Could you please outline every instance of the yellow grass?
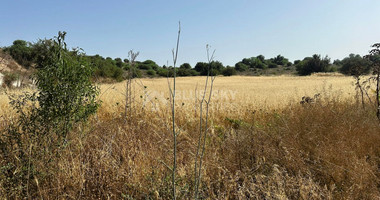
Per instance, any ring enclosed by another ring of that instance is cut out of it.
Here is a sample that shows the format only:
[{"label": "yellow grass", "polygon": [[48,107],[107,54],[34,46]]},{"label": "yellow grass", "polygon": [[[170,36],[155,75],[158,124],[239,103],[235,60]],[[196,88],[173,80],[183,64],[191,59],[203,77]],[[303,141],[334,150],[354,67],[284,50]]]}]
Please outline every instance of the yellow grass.
[{"label": "yellow grass", "polygon": [[[353,84],[353,78],[345,76],[307,76],[303,77],[297,76],[279,76],[261,77],[239,76],[234,76],[230,77],[218,77],[215,79],[212,100],[216,106],[219,102],[222,109],[247,107],[256,108],[269,108],[274,109],[283,107],[291,102],[298,103],[304,95],[312,97],[318,93],[323,93],[324,98],[337,97],[342,99],[352,98],[355,94],[355,88]],[[170,98],[167,78],[157,78],[153,79],[145,78],[136,80],[135,89],[136,100],[141,99],[140,103],[146,103],[148,107],[152,103],[168,103],[167,98]],[[177,104],[193,105],[195,100],[200,98],[200,95],[204,89],[205,77],[181,77],[177,79]],[[125,82],[113,84],[104,84],[100,86],[101,92],[101,100],[104,102],[102,106],[107,106],[107,110],[111,107],[124,102],[125,86]],[[172,83],[172,78],[168,80]]]}]

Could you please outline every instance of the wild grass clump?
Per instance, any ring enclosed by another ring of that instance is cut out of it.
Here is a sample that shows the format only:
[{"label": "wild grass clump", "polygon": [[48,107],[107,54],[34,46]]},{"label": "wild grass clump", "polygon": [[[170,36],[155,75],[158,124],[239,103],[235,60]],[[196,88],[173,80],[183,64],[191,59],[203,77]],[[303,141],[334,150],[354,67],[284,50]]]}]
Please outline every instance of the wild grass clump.
[{"label": "wild grass clump", "polygon": [[[380,131],[379,122],[372,108],[364,107],[354,102],[323,98],[325,94],[321,93],[321,100],[303,104],[295,103],[283,108],[274,110],[249,108],[245,105],[231,112],[218,107],[218,112],[211,111],[201,180],[199,190],[199,197],[205,199],[370,199],[380,198]],[[142,104],[136,103],[135,111],[131,113],[131,123],[125,123],[124,107],[120,105],[107,110],[101,107],[96,117],[92,117],[87,125],[76,126],[67,135],[68,144],[49,157],[45,157],[42,150],[36,157],[33,170],[39,171],[29,183],[28,194],[8,191],[4,188],[12,188],[16,191],[19,185],[14,184],[3,177],[0,178],[0,194],[2,198],[21,198],[27,195],[32,198],[99,199],[113,198],[138,199],[172,199],[171,164],[172,160],[171,109],[169,105],[157,111],[145,108]],[[182,199],[192,198],[194,187],[194,158],[199,135],[199,114],[194,110],[183,110],[180,103],[176,109],[176,128],[180,130],[177,136],[177,198]],[[1,164],[3,170],[16,174],[22,165],[19,160],[12,166]],[[3,119],[0,124],[2,133],[12,123],[13,119]],[[20,144],[28,143],[27,138],[20,138],[19,143],[12,144],[15,149]],[[54,176],[45,176],[54,172]],[[3,153],[0,160],[4,160]]]}]

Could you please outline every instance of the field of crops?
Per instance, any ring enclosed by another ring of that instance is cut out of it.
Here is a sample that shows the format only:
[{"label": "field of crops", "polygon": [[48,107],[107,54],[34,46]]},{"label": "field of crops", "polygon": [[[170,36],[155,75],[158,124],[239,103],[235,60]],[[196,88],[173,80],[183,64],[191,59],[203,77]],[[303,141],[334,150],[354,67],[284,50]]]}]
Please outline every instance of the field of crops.
[{"label": "field of crops", "polygon": [[[221,109],[243,110],[247,107],[263,109],[274,109],[283,107],[291,103],[299,103],[304,95],[312,97],[316,94],[324,94],[319,98],[338,98],[342,100],[354,97],[356,93],[353,78],[346,76],[320,76],[316,75],[314,76],[268,76],[256,77],[248,76],[218,77],[215,80],[212,95],[213,104],[220,105]],[[168,99],[170,95],[168,83],[173,84],[171,79],[160,78],[160,79],[147,79],[139,79],[135,81],[135,88],[136,102],[140,97],[142,102],[145,100],[147,106],[155,104],[169,103]],[[182,77],[176,79],[177,99],[177,103],[193,106],[197,99],[199,100],[203,93],[206,77]],[[113,84],[105,84],[100,86],[101,90],[101,99],[105,107],[113,106],[121,104],[125,101],[125,82]]]}]

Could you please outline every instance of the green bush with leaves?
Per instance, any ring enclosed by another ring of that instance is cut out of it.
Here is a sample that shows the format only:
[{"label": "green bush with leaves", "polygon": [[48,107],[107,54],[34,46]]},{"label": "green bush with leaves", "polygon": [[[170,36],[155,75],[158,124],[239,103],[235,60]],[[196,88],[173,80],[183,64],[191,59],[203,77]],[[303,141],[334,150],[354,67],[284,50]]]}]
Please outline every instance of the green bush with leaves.
[{"label": "green bush with leaves", "polygon": [[304,60],[300,62],[296,65],[296,69],[299,75],[310,75],[311,73],[320,72],[330,72],[334,71],[334,69],[330,67],[330,58],[326,57],[323,58],[319,55],[315,54],[311,57],[308,57],[304,58]]},{"label": "green bush with leaves", "polygon": [[33,52],[33,48],[31,43],[23,40],[15,40],[11,46],[4,48],[4,51],[10,54],[15,61],[19,64],[27,68],[31,67],[33,63],[33,59],[34,57]]},{"label": "green bush with leaves", "polygon": [[155,71],[152,69],[148,70],[147,71],[147,75],[151,76],[155,76],[156,75],[156,71]]},{"label": "green bush with leaves", "polygon": [[234,67],[227,66],[227,67],[222,70],[222,74],[225,76],[229,76],[236,75],[237,72],[236,71]]},{"label": "green bush with leaves", "polygon": [[97,110],[99,104],[96,100],[96,96],[98,95],[98,90],[90,81],[93,71],[83,59],[84,54],[82,54],[78,51],[69,52],[64,41],[66,33],[64,32],[60,32],[58,37],[54,41],[54,45],[52,49],[53,55],[51,62],[46,62],[51,64],[45,66],[36,72],[35,77],[37,81],[36,84],[39,91],[38,99],[40,107],[38,114],[49,120],[48,124],[53,125],[53,127],[59,128],[58,132],[64,138],[74,123],[86,119]]},{"label": "green bush with leaves", "polygon": [[51,40],[48,57],[41,61],[42,64],[38,69],[34,76],[37,88],[37,92],[32,93],[25,93],[19,96],[10,96],[10,103],[19,115],[0,136],[0,185],[7,190],[0,193],[12,199],[23,199],[26,197],[34,199],[38,197],[38,182],[33,182],[28,180],[49,181],[50,177],[54,175],[57,163],[54,162],[59,154],[59,149],[64,148],[68,141],[67,135],[77,122],[86,121],[90,116],[96,112],[100,104],[97,100],[98,88],[92,84],[90,80],[93,73],[92,68],[82,59],[84,55],[77,51],[68,51],[64,40],[66,33],[59,32],[59,36]]},{"label": "green bush with leaves", "polygon": [[239,62],[235,64],[235,69],[240,72],[247,71],[249,68],[249,66],[241,62]]},{"label": "green bush with leaves", "polygon": [[349,75],[357,76],[364,75],[369,73],[371,68],[370,62],[359,55],[351,54],[349,56],[345,58],[341,61],[340,62],[342,66],[339,71],[344,74]]}]

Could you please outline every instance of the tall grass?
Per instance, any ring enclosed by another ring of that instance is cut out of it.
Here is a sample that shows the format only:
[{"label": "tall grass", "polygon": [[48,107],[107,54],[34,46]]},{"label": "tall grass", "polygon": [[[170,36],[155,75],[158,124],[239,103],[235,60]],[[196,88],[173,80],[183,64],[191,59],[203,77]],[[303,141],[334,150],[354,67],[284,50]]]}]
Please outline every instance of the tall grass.
[{"label": "tall grass", "polygon": [[[295,100],[287,99],[286,106],[269,108],[240,103],[239,107],[229,107],[230,102],[216,99],[215,104],[220,106],[210,107],[209,132],[206,138],[202,177],[198,197],[205,199],[366,199],[376,199],[380,197],[380,127],[373,108],[363,108],[354,101],[335,97],[328,89],[321,93],[321,99],[314,103],[299,105],[300,96]],[[58,199],[172,199],[172,171],[166,163],[172,163],[171,105],[161,101],[155,110],[143,104],[144,96],[135,104],[132,123],[125,124],[124,114],[125,106],[105,101],[96,116],[86,124],[78,125],[69,133],[67,147],[56,152],[54,157],[45,157],[38,154],[32,161],[37,173],[29,183],[29,198]],[[178,100],[175,105],[177,110],[175,124],[182,129],[177,136],[177,199],[191,199],[194,186],[193,164],[199,133],[199,113],[188,100],[184,105]],[[6,168],[4,156],[18,160],[15,154],[0,155],[1,174],[0,181],[0,198],[25,198],[15,180],[4,177],[4,170],[11,169],[10,174],[21,169],[22,165],[16,165],[12,168]],[[0,119],[0,131],[7,129],[17,115],[13,114]],[[101,98],[114,98],[106,94]],[[11,148],[4,144],[1,148]],[[55,174],[48,177],[44,174]]]}]

